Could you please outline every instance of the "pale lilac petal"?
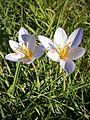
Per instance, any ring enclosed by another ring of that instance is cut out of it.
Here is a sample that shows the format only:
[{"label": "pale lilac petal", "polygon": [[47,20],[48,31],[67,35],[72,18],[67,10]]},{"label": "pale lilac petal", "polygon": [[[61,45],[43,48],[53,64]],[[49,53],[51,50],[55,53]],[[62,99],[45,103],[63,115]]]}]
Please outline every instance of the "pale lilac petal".
[{"label": "pale lilac petal", "polygon": [[25,41],[25,43],[29,41],[30,39],[30,35],[28,34],[23,34],[25,35],[21,35],[21,36],[23,40],[24,43]]},{"label": "pale lilac petal", "polygon": [[75,67],[75,65],[73,61],[67,61],[61,60],[60,63],[61,66],[64,71],[71,73],[74,71]]},{"label": "pale lilac petal", "polygon": [[85,49],[81,47],[77,47],[76,49],[75,47],[68,57],[67,60],[75,60],[83,56],[85,52]]},{"label": "pale lilac petal", "polygon": [[59,27],[56,31],[54,37],[54,43],[62,48],[66,45],[67,40],[67,36],[65,31],[61,28]]},{"label": "pale lilac petal", "polygon": [[29,62],[26,63],[28,64],[32,63],[35,59],[36,58],[32,58]]},{"label": "pale lilac petal", "polygon": [[9,40],[9,44],[13,51],[16,51],[18,49],[19,45],[18,43],[12,40]]},{"label": "pale lilac petal", "polygon": [[60,58],[58,53],[54,50],[50,50],[47,54],[48,57],[52,60],[58,62],[60,62]]},{"label": "pale lilac petal", "polygon": [[45,49],[50,50],[53,46],[54,48],[53,41],[46,37],[39,35],[38,38],[42,44],[45,48]]},{"label": "pale lilac petal", "polygon": [[17,61],[28,64],[32,63],[35,59],[35,57],[33,57],[29,60],[25,57],[22,58]]},{"label": "pale lilac petal", "polygon": [[44,53],[44,47],[42,45],[39,45],[35,48],[34,55],[35,58],[40,58]]},{"label": "pale lilac petal", "polygon": [[23,56],[21,54],[11,53],[9,54],[4,57],[8,60],[15,62],[19,62],[19,59]]},{"label": "pale lilac petal", "polygon": [[[23,40],[22,35],[24,35],[28,36],[29,34],[27,30],[25,28],[21,27],[19,31],[18,38],[19,42],[24,42],[24,38]],[[25,38],[25,40],[26,40],[26,39]]]},{"label": "pale lilac petal", "polygon": [[24,34],[26,35],[22,35],[22,37],[24,41],[24,42],[22,42],[18,43],[22,46],[23,43],[24,43],[29,50],[29,51],[33,53],[35,49],[36,43],[36,39],[34,35],[28,35]]},{"label": "pale lilac petal", "polygon": [[69,36],[67,43],[70,43],[71,48],[75,48],[78,47],[78,46],[81,42],[83,35],[83,29],[81,28],[77,29]]},{"label": "pale lilac petal", "polygon": [[29,50],[29,51],[33,53],[35,49],[36,44],[36,40],[35,35],[30,35],[29,38],[27,45],[27,47]]}]

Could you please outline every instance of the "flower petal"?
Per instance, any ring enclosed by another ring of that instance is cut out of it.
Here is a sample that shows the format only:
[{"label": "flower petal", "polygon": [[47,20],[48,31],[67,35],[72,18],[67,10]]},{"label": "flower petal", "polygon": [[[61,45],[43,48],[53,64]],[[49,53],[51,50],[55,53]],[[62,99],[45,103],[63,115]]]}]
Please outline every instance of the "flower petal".
[{"label": "flower petal", "polygon": [[19,59],[21,59],[22,55],[20,54],[11,53],[7,55],[4,57],[8,60],[15,62],[19,62]]},{"label": "flower petal", "polygon": [[73,61],[66,61],[62,60],[61,59],[60,64],[64,71],[71,73],[74,71],[75,67],[75,65]]},{"label": "flower petal", "polygon": [[19,42],[24,42],[24,38],[23,40],[22,35],[29,35],[28,31],[24,28],[22,26],[19,31],[18,38]]},{"label": "flower petal", "polygon": [[85,52],[85,49],[81,47],[77,47],[76,49],[75,47],[68,57],[67,60],[75,60],[83,56]]},{"label": "flower petal", "polygon": [[30,39],[30,35],[28,34],[23,34],[25,35],[21,35],[21,36],[23,40],[23,42],[28,42]]},{"label": "flower petal", "polygon": [[50,50],[53,46],[54,48],[53,41],[46,37],[39,35],[38,38],[42,44],[45,48],[45,49]]},{"label": "flower petal", "polygon": [[72,47],[70,48],[74,48],[78,47],[78,46],[81,42],[83,35],[83,29],[81,28],[77,29],[69,36],[67,43],[70,43],[71,42],[70,46]]},{"label": "flower petal", "polygon": [[22,62],[28,64],[32,63],[35,59],[35,57],[33,57],[29,60],[25,57],[22,58],[17,61]]},{"label": "flower petal", "polygon": [[[26,46],[29,50],[29,51],[33,53],[35,49],[36,44],[36,40],[35,35],[28,35],[24,34],[23,36],[22,34],[22,39],[24,40],[24,44],[26,44]],[[22,42],[18,43],[21,45],[22,45]]]},{"label": "flower petal", "polygon": [[32,58],[29,62],[26,63],[28,64],[32,63],[35,59],[36,58]]},{"label": "flower petal", "polygon": [[36,40],[35,35],[30,35],[29,38],[27,45],[27,47],[29,50],[29,51],[33,53],[35,49],[36,44]]},{"label": "flower petal", "polygon": [[54,37],[54,42],[55,44],[60,46],[62,49],[66,44],[67,40],[67,36],[65,31],[60,27],[56,30]]},{"label": "flower petal", "polygon": [[61,60],[58,54],[55,50],[50,50],[47,54],[48,57],[52,60],[57,62],[61,62],[59,61]]},{"label": "flower petal", "polygon": [[44,47],[42,45],[39,45],[35,48],[34,55],[35,58],[40,58],[44,53]]},{"label": "flower petal", "polygon": [[18,48],[19,44],[16,42],[12,40],[9,40],[9,44],[13,51],[16,51]]}]

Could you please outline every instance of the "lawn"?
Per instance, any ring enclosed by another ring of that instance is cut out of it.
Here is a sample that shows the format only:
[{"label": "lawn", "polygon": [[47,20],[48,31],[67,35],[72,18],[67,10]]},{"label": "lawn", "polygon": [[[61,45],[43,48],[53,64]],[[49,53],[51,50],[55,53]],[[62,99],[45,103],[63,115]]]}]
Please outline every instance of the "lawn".
[{"label": "lawn", "polygon": [[[90,118],[90,1],[88,0],[0,0],[0,120],[89,120]],[[53,40],[55,31],[58,27],[62,27],[66,32],[68,36],[77,28],[83,28],[83,37],[82,41],[80,45],[86,50],[85,54],[79,59],[74,61],[76,65],[76,67],[73,73],[69,73],[65,72],[61,69],[60,64],[51,60],[47,56],[47,49],[41,58],[35,60],[34,63],[37,71],[40,84],[40,88],[38,89],[37,75],[36,74],[32,64],[27,64],[20,62],[18,63],[6,60],[4,56],[12,52],[12,50],[9,45],[9,40],[18,41],[18,32],[21,27],[27,29],[30,34],[34,34],[36,37],[36,42],[38,46],[40,43],[37,36],[42,35],[47,37]]]}]

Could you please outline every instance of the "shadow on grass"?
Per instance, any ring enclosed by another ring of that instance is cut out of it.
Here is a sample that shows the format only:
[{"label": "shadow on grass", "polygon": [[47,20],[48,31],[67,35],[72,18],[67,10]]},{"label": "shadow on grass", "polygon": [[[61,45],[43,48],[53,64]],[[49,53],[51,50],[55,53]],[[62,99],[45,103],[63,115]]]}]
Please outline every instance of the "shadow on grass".
[{"label": "shadow on grass", "polygon": [[5,30],[0,29],[0,51],[5,52],[6,52],[9,46],[8,40],[9,42],[9,37],[12,35],[8,34],[7,34]]}]

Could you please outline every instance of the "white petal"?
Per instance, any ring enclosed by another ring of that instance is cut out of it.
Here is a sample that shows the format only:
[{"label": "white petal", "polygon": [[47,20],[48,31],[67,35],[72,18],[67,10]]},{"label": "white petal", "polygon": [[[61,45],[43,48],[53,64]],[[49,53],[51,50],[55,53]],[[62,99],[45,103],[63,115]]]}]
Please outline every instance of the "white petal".
[{"label": "white petal", "polygon": [[27,30],[25,28],[21,27],[19,31],[18,38],[19,42],[24,42],[24,39],[23,41],[22,35],[27,35],[28,37],[29,34]]},{"label": "white petal", "polygon": [[29,62],[26,63],[28,64],[32,63],[35,59],[36,58],[32,58]]},{"label": "white petal", "polygon": [[44,53],[44,47],[42,45],[39,45],[35,48],[34,55],[35,58],[40,58]]},{"label": "white petal", "polygon": [[81,42],[83,34],[83,29],[81,28],[77,29],[69,36],[67,43],[70,43],[71,48],[75,48],[78,47],[78,46]]},{"label": "white petal", "polygon": [[29,61],[26,57],[24,57],[18,60],[18,61],[28,64],[32,63],[35,59],[33,56]]},{"label": "white petal", "polygon": [[74,49],[73,50],[68,57],[67,60],[75,60],[83,56],[85,52],[85,49],[81,47],[78,47]]},{"label": "white petal", "polygon": [[9,40],[9,44],[13,51],[16,51],[18,48],[19,44],[16,42],[12,40]]},{"label": "white petal", "polygon": [[19,31],[20,34],[29,34],[27,30],[25,28],[21,27]]},{"label": "white petal", "polygon": [[20,54],[11,53],[7,55],[4,57],[8,60],[15,62],[19,62],[19,59],[22,57],[21,54]]},{"label": "white petal", "polygon": [[66,45],[67,40],[67,36],[65,32],[62,28],[59,27],[56,31],[54,37],[54,42],[56,45],[60,45],[61,49],[62,48]]},{"label": "white petal", "polygon": [[42,44],[45,48],[45,49],[50,50],[53,46],[54,48],[53,41],[46,37],[39,35],[38,38]]},{"label": "white petal", "polygon": [[50,50],[47,54],[48,57],[52,60],[57,62],[61,62],[59,61],[61,60],[58,54],[55,50]]},{"label": "white petal", "polygon": [[29,51],[33,53],[35,49],[36,44],[36,40],[35,35],[30,35],[29,37],[27,49],[28,47]]},{"label": "white petal", "polygon": [[62,60],[61,59],[60,64],[64,71],[71,73],[74,71],[75,67],[75,65],[73,61],[66,61]]}]

